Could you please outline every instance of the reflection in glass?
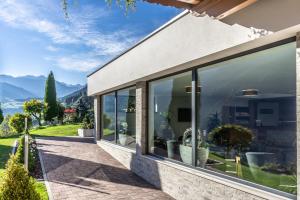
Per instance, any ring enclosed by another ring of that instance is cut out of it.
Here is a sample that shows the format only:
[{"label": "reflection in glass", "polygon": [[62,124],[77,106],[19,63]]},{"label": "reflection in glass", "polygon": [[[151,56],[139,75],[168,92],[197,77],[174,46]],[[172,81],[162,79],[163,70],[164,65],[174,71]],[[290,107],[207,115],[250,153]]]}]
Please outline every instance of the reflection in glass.
[{"label": "reflection in glass", "polygon": [[186,155],[184,160],[187,164],[191,164],[192,153],[191,144],[191,136],[190,132],[191,124],[191,94],[188,88],[191,86],[191,72],[185,73],[149,83],[149,90],[149,150],[150,152],[158,155],[181,161],[180,152],[181,150]]},{"label": "reflection in glass", "polygon": [[122,91],[117,91],[117,124],[118,144],[119,144],[133,148],[135,148],[136,139],[135,128],[136,128],[135,123],[136,110],[135,95],[135,88],[128,88],[130,89],[120,90]]},{"label": "reflection in glass", "polygon": [[[198,96],[198,126],[199,130],[209,146],[209,156],[205,168],[221,172],[263,185],[287,192],[296,194],[296,98],[295,43],[291,43],[221,63],[198,70],[198,76],[201,92]],[[203,167],[202,162],[198,162],[198,166]]]},{"label": "reflection in glass", "polygon": [[115,93],[109,93],[111,94],[103,95],[102,98],[102,118],[101,116],[102,124],[102,139],[110,141],[115,141],[115,121],[116,123],[115,114]]}]

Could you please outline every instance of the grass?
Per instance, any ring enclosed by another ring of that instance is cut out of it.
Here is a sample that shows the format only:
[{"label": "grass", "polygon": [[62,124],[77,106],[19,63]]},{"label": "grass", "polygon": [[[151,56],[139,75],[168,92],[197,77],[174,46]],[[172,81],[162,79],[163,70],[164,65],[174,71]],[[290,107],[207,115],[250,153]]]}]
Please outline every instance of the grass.
[{"label": "grass", "polygon": [[[251,172],[249,167],[245,165],[241,165],[241,174],[238,175],[233,173],[229,173],[231,174],[245,180],[270,187],[276,189],[286,192],[294,194],[298,193],[297,192],[297,187],[291,187],[296,185],[296,183],[295,179],[292,175],[282,174],[278,174],[272,173],[258,169],[260,168],[255,169],[256,177],[256,179]],[[228,161],[221,157],[215,154],[211,153],[210,152],[209,157],[210,159],[219,161],[225,164],[222,164],[213,166],[212,168],[215,169],[225,172],[235,172],[236,170],[236,163],[231,161]]]},{"label": "grass", "polygon": [[81,128],[81,124],[71,124],[73,125],[68,124],[66,125],[61,125],[45,127],[41,127],[37,129],[31,130],[30,129],[30,134],[33,136],[56,136],[60,137],[65,136],[77,136],[77,132],[78,128]]},{"label": "grass", "polygon": [[35,187],[36,187],[36,191],[40,194],[42,200],[47,200],[49,199],[48,196],[47,190],[45,185],[44,182],[36,182]]},{"label": "grass", "polygon": [[0,180],[1,182],[1,177],[3,177],[4,169],[5,169],[5,165],[7,161],[9,158],[9,154],[11,153],[13,145],[15,140],[19,138],[19,135],[14,135],[16,136],[4,137],[0,137]]}]

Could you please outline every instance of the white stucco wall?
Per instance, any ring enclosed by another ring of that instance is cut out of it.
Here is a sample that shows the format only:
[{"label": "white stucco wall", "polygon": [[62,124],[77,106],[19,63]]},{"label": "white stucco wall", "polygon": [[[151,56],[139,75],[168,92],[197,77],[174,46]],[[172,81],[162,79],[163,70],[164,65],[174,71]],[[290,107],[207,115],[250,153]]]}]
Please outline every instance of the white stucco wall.
[{"label": "white stucco wall", "polygon": [[135,47],[104,67],[100,70],[88,77],[88,95],[94,95],[106,92],[109,90],[123,87],[134,83],[138,80],[141,80],[146,77],[151,79],[151,75],[174,67],[181,64],[228,48],[251,40],[251,30],[247,28],[237,25],[229,25],[219,21],[207,17],[196,17],[188,13],[171,24]]}]

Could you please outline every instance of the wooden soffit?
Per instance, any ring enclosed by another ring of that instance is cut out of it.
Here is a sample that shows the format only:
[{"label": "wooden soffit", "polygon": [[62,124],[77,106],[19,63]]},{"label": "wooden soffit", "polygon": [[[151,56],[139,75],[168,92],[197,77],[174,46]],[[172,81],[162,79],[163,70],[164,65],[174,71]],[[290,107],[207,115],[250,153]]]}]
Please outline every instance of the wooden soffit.
[{"label": "wooden soffit", "polygon": [[188,9],[200,15],[206,14],[212,17],[214,17],[218,19],[221,19],[242,9],[256,2],[258,0],[145,0],[151,3],[155,3],[160,4],[166,6],[171,6],[179,8],[183,8]]}]

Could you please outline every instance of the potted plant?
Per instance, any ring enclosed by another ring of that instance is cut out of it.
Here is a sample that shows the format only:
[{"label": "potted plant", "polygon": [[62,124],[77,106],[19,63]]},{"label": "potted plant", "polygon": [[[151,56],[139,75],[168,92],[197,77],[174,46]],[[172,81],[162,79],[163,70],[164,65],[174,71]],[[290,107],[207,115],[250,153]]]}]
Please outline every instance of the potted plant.
[{"label": "potted plant", "polygon": [[93,137],[94,135],[94,124],[90,119],[88,116],[85,116],[83,120],[82,128],[78,129],[78,135],[81,137]]},{"label": "potted plant", "polygon": [[128,144],[127,131],[128,126],[127,122],[121,122],[120,125],[120,129],[118,135],[119,141],[121,145],[126,146]]},{"label": "potted plant", "polygon": [[[192,143],[191,145],[192,139],[192,128],[187,128],[183,135],[182,142],[183,143],[179,146],[180,154],[181,158],[184,163],[191,165],[192,163]],[[207,144],[204,139],[199,129],[198,131],[198,135],[197,140],[198,140],[197,151],[197,166],[204,167],[207,161],[209,153],[209,149]]]}]

